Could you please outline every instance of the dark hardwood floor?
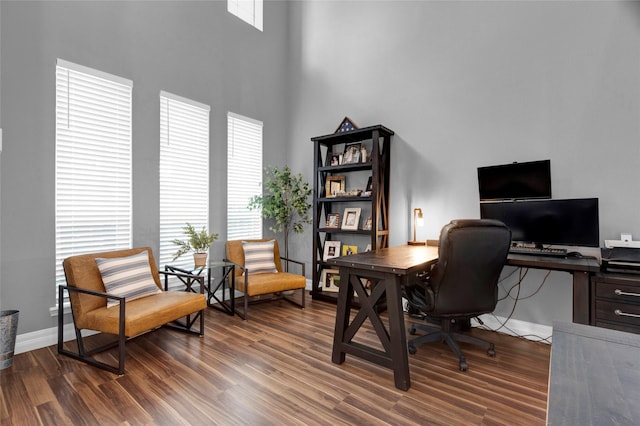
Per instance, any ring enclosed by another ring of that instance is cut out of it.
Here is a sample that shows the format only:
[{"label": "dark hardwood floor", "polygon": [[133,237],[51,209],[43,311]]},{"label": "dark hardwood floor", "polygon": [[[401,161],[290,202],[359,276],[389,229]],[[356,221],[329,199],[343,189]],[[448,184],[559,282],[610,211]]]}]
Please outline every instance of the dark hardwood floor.
[{"label": "dark hardwood floor", "polygon": [[[202,338],[163,328],[127,342],[126,374],[121,377],[57,354],[55,345],[16,355],[13,366],[1,372],[1,425],[106,425],[115,424],[138,425],[251,425],[284,424],[333,425],[345,424],[370,425],[544,425],[545,417],[550,346],[478,329],[471,332],[495,341],[497,356],[490,359],[482,349],[462,344],[469,366],[468,372],[459,372],[455,357],[444,344],[421,345],[416,355],[410,355],[411,389],[405,393],[395,388],[391,371],[348,355],[345,364],[337,365],[330,362],[335,312],[335,305],[309,300],[305,311],[280,300],[250,306],[249,322],[209,309],[206,314],[206,336]],[[365,343],[377,342],[375,332],[368,326],[356,337]],[[115,351],[100,354],[103,359],[114,359]],[[407,318],[407,327],[415,320]]]}]

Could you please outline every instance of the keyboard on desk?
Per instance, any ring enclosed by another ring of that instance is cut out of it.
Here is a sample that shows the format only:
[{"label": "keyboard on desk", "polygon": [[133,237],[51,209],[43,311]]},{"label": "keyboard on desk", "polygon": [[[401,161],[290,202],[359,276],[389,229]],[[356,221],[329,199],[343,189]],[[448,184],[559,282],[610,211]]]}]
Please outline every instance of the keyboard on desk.
[{"label": "keyboard on desk", "polygon": [[542,256],[561,257],[563,258],[567,256],[567,250],[560,248],[547,248],[525,247],[511,247],[509,252],[513,254],[522,254],[527,255]]}]

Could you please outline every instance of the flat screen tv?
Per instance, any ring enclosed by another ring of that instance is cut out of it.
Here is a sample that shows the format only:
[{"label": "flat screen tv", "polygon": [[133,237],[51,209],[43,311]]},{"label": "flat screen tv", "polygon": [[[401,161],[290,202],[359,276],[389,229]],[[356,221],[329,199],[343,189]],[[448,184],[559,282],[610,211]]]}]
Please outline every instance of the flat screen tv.
[{"label": "flat screen tv", "polygon": [[478,167],[478,184],[480,201],[516,199],[538,199],[551,198],[551,183],[550,160],[535,161],[483,167]]},{"label": "flat screen tv", "polygon": [[533,243],[539,246],[548,245],[556,245],[600,247],[599,232],[599,221],[598,198],[577,199],[539,200],[480,203],[481,217],[500,220],[512,230],[512,241],[516,242]]}]

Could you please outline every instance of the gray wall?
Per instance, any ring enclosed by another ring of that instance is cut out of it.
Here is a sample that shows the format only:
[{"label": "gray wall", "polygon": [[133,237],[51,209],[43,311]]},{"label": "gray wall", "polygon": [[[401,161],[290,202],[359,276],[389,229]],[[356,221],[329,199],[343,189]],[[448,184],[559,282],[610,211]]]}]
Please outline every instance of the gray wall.
[{"label": "gray wall", "polygon": [[[331,133],[346,114],[361,127],[381,123],[396,131],[392,149],[391,245],[401,245],[411,238],[411,208],[423,207],[426,222],[417,235],[420,239],[437,238],[441,227],[453,218],[479,217],[476,169],[480,166],[551,158],[553,198],[600,197],[601,239],[619,239],[620,232],[629,231],[640,241],[640,192],[637,185],[640,180],[640,2],[426,2],[365,2],[295,2],[291,9],[292,26],[301,34],[292,40],[292,77],[294,81],[292,112],[292,157],[306,166],[311,180],[312,161],[309,157],[309,137]],[[520,303],[513,317],[549,326],[552,320],[571,320],[571,279],[568,273],[552,272],[538,295]],[[530,271],[520,296],[532,294],[543,280],[545,271]],[[496,314],[507,316],[513,302],[500,303]]]},{"label": "gray wall", "polygon": [[[266,2],[264,33],[258,32],[226,12],[225,2],[0,2],[1,82],[0,123],[5,131],[0,176],[1,214],[0,304],[3,309],[21,309],[19,334],[55,326],[48,309],[54,305],[54,66],[58,57],[134,80],[134,245],[158,246],[158,91],[165,90],[211,105],[211,228],[225,238],[226,114],[228,110],[265,121],[265,165],[288,164],[312,181],[311,137],[331,133],[346,114],[361,126],[381,123],[396,131],[392,150],[391,245],[403,244],[411,235],[410,208],[423,207],[427,225],[419,230],[418,238],[436,238],[442,225],[454,217],[479,217],[476,175],[477,166],[550,158],[555,198],[600,197],[601,239],[617,238],[623,230],[640,238],[640,193],[635,185],[640,179],[640,2]],[[553,319],[570,320],[571,305],[570,275],[553,272],[538,295],[518,305],[516,318],[548,325]],[[307,263],[311,258],[311,235],[293,236],[293,247]],[[522,294],[532,293],[542,281],[544,272],[529,273]],[[498,314],[507,315],[511,305],[500,304]],[[214,256],[222,256],[222,243],[214,245]]]},{"label": "gray wall", "polygon": [[223,256],[223,242],[226,238],[226,112],[231,111],[264,121],[264,163],[279,165],[285,161],[281,154],[287,152],[288,58],[287,6],[283,2],[270,2],[265,9],[263,34],[227,12],[225,2],[130,2],[17,2],[1,1],[2,98],[1,105],[4,140],[1,173],[1,281],[0,302],[3,309],[20,309],[19,334],[56,326],[56,318],[50,315],[49,308],[55,305],[54,276],[55,256],[54,207],[54,118],[55,90],[54,81],[56,57],[133,80],[133,246],[149,245],[158,251],[159,195],[158,171],[159,153],[159,91],[164,90],[211,105],[211,188],[210,229],[220,233],[220,240],[214,244],[214,257]]}]

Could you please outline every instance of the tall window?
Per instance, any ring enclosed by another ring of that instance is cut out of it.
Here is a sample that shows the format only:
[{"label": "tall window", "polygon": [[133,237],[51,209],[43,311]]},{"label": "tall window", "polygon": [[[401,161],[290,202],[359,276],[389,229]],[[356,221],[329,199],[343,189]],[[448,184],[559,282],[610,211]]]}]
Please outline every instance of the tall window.
[{"label": "tall window", "polygon": [[229,12],[263,32],[263,0],[227,0],[228,13]]},{"label": "tall window", "polygon": [[259,121],[229,112],[228,117],[227,177],[227,239],[262,238],[262,226],[261,211],[248,209],[249,202],[253,195],[262,195],[262,134],[263,124]]},{"label": "tall window", "polygon": [[132,81],[58,59],[56,66],[55,198],[56,253],[56,285],[64,285],[65,279],[62,264],[64,258],[77,254],[131,248],[131,238],[132,131]]},{"label": "tall window", "polygon": [[210,107],[206,105],[165,92],[160,92],[160,242],[159,265],[170,263],[185,266],[193,266],[193,257],[184,256],[175,261],[171,261],[178,247],[170,242],[176,238],[184,239],[183,228],[187,222],[199,230],[204,226],[211,232],[208,225],[209,207],[209,123]]}]

